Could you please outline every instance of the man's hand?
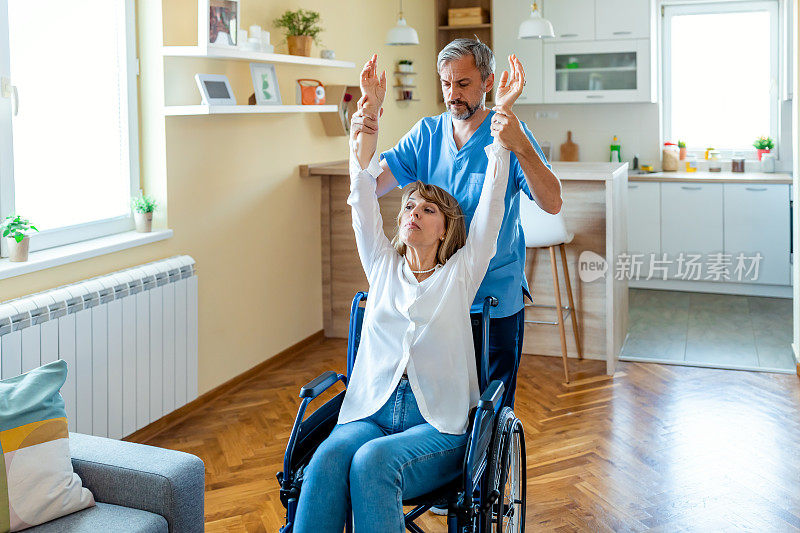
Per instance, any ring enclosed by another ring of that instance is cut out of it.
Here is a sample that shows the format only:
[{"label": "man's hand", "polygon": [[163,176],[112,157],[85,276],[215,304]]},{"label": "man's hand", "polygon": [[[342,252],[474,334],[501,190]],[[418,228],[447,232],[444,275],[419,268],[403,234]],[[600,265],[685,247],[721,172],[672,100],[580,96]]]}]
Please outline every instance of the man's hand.
[{"label": "man's hand", "polygon": [[514,53],[508,57],[511,73],[509,77],[509,72],[504,70],[501,75],[499,84],[496,93],[496,102],[498,107],[507,107],[509,111],[521,93],[525,84],[525,73],[521,63]]},{"label": "man's hand", "polygon": [[518,119],[509,107],[500,106],[496,106],[492,109],[497,113],[492,117],[491,128],[492,136],[496,138],[503,147],[515,153],[522,150],[525,146],[530,144],[530,141],[524,132]]},{"label": "man's hand", "polygon": [[356,139],[359,133],[370,134],[377,134],[378,130],[378,120],[384,111],[382,107],[377,114],[365,109],[366,96],[363,96],[357,103],[358,109],[351,117],[350,133],[352,139]]},{"label": "man's hand", "polygon": [[386,94],[386,74],[385,69],[379,79],[377,75],[377,54],[373,54],[372,58],[366,62],[360,76],[360,86],[364,100],[364,105],[365,109],[372,114],[376,114],[381,107]]}]

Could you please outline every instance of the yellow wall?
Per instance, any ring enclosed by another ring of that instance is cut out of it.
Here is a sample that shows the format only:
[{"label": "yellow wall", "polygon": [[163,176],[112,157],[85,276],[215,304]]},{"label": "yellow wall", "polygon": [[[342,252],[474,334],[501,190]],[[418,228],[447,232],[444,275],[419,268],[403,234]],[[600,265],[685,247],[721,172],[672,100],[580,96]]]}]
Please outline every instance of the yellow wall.
[{"label": "yellow wall", "polygon": [[[156,227],[171,227],[175,236],[168,240],[0,281],[1,301],[178,254],[190,254],[197,262],[199,277],[199,392],[203,393],[321,329],[320,188],[318,180],[298,176],[299,164],[345,159],[347,152],[346,137],[328,137],[317,114],[160,117],[161,104],[195,104],[201,102],[193,77],[196,72],[227,73],[239,103],[245,103],[252,90],[248,62],[159,57],[162,0],[138,0],[137,10],[142,74],[140,80],[140,129],[142,182],[145,192],[155,195],[165,209],[156,215]],[[396,23],[398,4],[392,1],[356,0],[306,0],[302,2],[242,0],[242,27],[258,24],[270,31],[278,52],[287,52],[282,33],[270,23],[285,10],[303,8],[320,11],[325,31],[320,35],[325,48],[335,49],[337,59],[356,62],[354,69],[276,65],[284,104],[294,104],[294,80],[302,77],[315,78],[329,84],[357,84],[360,68],[374,51],[389,73],[398,58],[415,60],[421,103],[395,103],[393,90],[387,93],[379,146],[389,148],[422,116],[437,114],[434,29],[434,3],[427,0],[405,0],[405,19],[419,32],[420,46],[389,47],[383,44],[386,31]],[[188,45],[196,43],[196,1],[163,0],[163,40],[167,45]],[[319,57],[320,46],[314,45],[311,56]]]}]

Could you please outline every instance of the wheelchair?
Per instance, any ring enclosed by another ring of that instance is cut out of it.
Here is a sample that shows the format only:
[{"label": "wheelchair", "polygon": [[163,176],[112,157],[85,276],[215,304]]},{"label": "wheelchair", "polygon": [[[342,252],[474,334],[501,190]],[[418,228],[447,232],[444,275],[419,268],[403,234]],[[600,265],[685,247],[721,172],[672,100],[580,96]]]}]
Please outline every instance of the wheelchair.
[{"label": "wheelchair", "polygon": [[[526,457],[523,425],[509,407],[501,408],[504,387],[500,379],[488,383],[489,308],[498,304],[494,297],[486,297],[482,310],[482,350],[479,366],[479,381],[482,394],[478,403],[470,412],[467,447],[460,476],[450,483],[422,496],[403,501],[403,505],[414,507],[405,514],[405,528],[413,533],[425,533],[414,521],[433,506],[448,508],[447,523],[449,533],[524,532],[526,497]],[[327,371],[300,389],[301,402],[285,452],[283,470],[277,473],[280,490],[280,499],[286,510],[286,524],[280,529],[280,533],[292,533],[304,472],[314,452],[335,427],[345,392],[340,392],[305,418],[308,404],[339,380],[346,385],[353,368],[360,339],[367,293],[358,292],[353,300],[350,315],[347,355],[347,376]],[[352,533],[352,519],[349,513],[345,532]]]}]

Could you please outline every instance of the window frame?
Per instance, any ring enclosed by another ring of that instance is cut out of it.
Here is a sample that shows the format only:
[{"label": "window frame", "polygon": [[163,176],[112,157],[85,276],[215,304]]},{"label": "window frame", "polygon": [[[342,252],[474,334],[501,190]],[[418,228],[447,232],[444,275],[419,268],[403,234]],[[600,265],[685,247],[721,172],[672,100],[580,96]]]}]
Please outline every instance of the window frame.
[{"label": "window frame", "polygon": [[[771,41],[770,70],[772,78],[770,104],[770,126],[769,136],[775,140],[775,147],[772,151],[780,161],[781,138],[780,107],[784,72],[780,68],[785,53],[781,45],[781,0],[754,0],[742,1],[718,0],[713,2],[701,2],[689,4],[669,4],[665,2],[662,6],[662,44],[661,49],[662,73],[661,80],[662,102],[662,140],[678,140],[672,135],[671,112],[672,107],[671,90],[671,18],[677,15],[726,13],[756,11],[768,11],[770,15],[770,35]],[[734,148],[727,147],[721,150],[722,159],[730,159],[734,153],[744,153],[747,160],[757,160],[756,150],[752,145],[748,147]],[[706,147],[687,147],[687,153],[702,156]]]},{"label": "window frame", "polygon": [[[119,2],[124,16],[122,23],[124,34],[119,37],[124,48],[125,70],[121,74],[125,75],[124,83],[120,83],[121,102],[127,101],[127,106],[121,105],[122,111],[128,114],[122,117],[122,123],[127,122],[127,155],[129,172],[130,196],[135,196],[140,190],[139,138],[138,115],[138,87],[139,65],[137,54],[135,0],[112,0]],[[29,246],[29,252],[42,250],[129,231],[135,228],[133,213],[124,215],[35,232]],[[0,221],[15,210],[13,151],[12,96],[10,85],[7,91],[3,91],[0,98]],[[4,85],[13,84],[10,74],[10,57],[8,0],[0,0],[0,35],[7,35],[0,39],[0,80],[11,80]],[[10,251],[6,237],[0,240],[0,257],[9,257]]]}]

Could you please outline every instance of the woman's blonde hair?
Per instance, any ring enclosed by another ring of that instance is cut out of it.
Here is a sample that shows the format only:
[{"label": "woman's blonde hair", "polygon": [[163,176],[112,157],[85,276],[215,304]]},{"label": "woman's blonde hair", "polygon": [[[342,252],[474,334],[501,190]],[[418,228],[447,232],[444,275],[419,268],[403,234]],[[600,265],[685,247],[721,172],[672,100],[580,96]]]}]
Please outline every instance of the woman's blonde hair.
[{"label": "woman's blonde hair", "polygon": [[459,249],[466,243],[466,229],[463,212],[455,198],[443,189],[435,185],[426,184],[421,181],[417,181],[407,186],[403,194],[400,210],[397,217],[397,231],[391,243],[401,256],[406,254],[406,244],[401,241],[399,234],[402,215],[410,196],[415,192],[426,201],[434,203],[438,207],[445,217],[445,235],[439,246],[437,253],[437,263],[443,264]]}]

